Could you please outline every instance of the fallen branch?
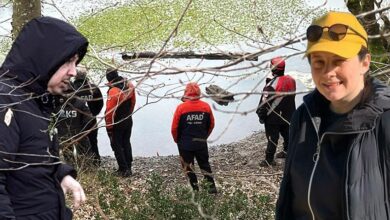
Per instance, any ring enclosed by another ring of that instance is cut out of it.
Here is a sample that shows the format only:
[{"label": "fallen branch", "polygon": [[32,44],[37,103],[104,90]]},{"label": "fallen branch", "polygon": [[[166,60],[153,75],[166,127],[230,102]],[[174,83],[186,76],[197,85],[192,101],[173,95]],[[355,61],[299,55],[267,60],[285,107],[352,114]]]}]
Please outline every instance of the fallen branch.
[{"label": "fallen branch", "polygon": [[247,56],[246,60],[252,61],[256,61],[258,60],[257,56],[255,57],[249,56],[252,54],[250,53],[230,53],[232,52],[224,53],[197,53],[190,51],[186,52],[162,52],[158,55],[157,53],[153,52],[148,52],[122,53],[122,59],[124,60],[128,60],[142,58],[149,58],[147,59],[156,58],[169,58],[176,59],[180,58],[193,59],[198,59],[219,60],[232,60],[239,59],[245,56]]}]

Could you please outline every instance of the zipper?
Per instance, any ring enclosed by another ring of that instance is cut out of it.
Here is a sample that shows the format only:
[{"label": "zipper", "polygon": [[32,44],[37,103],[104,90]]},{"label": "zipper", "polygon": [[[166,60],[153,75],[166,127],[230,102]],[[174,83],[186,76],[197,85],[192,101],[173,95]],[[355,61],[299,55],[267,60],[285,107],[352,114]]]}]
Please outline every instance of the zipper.
[{"label": "zipper", "polygon": [[345,203],[346,215],[346,219],[348,220],[350,219],[349,212],[349,208],[348,203],[349,205],[348,196],[348,192],[347,187],[348,189],[348,182],[347,184],[348,180],[349,172],[348,165],[350,160],[350,156],[352,151],[352,146],[349,150],[347,158],[346,167],[345,166],[346,171],[345,186]]},{"label": "zipper", "polygon": [[313,210],[311,206],[310,200],[311,194],[312,183],[315,171],[318,164],[318,162],[320,154],[320,142],[318,142],[316,152],[313,156],[314,166],[312,170],[309,182],[308,191],[307,200],[309,209],[311,213],[312,217],[313,220],[315,220],[315,218]]},{"label": "zipper", "polygon": [[313,167],[310,177],[308,189],[307,201],[310,212],[312,216],[312,219],[315,220],[315,218],[313,210],[311,206],[310,199],[312,183],[314,175],[318,162],[320,154],[320,143],[319,132],[317,127],[310,112],[308,107],[304,101],[304,104],[306,108],[316,133],[317,138],[318,142],[316,147],[316,151],[313,155],[314,166]]},{"label": "zipper", "polygon": [[[316,148],[316,152],[313,155],[313,160],[314,164],[310,177],[309,182],[307,199],[308,205],[312,218],[312,220],[315,220],[314,212],[312,208],[310,200],[312,184],[314,176],[318,163],[320,156],[320,147],[325,135],[332,134],[336,135],[340,135],[355,134],[362,133],[372,130],[370,129],[360,131],[342,132],[324,132],[320,139],[318,128],[311,115],[308,106],[304,103],[316,133],[318,141]],[[347,159],[347,166],[349,162],[352,149],[350,149]],[[348,203],[346,203],[347,215],[347,219],[349,219],[348,207]],[[349,175],[347,167],[346,167],[347,176]],[[347,189],[346,191],[346,200],[347,198]]]}]

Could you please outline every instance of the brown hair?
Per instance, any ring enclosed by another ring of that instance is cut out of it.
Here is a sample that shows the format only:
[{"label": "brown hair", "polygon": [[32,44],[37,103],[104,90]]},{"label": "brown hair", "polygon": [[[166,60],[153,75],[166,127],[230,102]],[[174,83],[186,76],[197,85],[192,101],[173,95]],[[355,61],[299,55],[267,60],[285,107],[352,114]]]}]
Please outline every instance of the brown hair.
[{"label": "brown hair", "polygon": [[[367,54],[369,53],[368,48],[367,48],[363,46],[362,46],[360,50],[357,55],[358,55],[359,61],[362,61]],[[309,53],[308,56],[307,56],[309,64],[311,64],[311,58]]]}]

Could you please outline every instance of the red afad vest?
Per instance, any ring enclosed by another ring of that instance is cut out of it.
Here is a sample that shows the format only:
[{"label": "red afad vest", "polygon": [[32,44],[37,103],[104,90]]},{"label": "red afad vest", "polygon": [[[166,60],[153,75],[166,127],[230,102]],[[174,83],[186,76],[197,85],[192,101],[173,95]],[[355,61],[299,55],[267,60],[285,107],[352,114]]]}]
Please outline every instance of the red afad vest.
[{"label": "red afad vest", "polygon": [[276,92],[292,92],[296,91],[296,83],[294,79],[290,76],[288,75],[283,76],[277,77],[275,89]]}]

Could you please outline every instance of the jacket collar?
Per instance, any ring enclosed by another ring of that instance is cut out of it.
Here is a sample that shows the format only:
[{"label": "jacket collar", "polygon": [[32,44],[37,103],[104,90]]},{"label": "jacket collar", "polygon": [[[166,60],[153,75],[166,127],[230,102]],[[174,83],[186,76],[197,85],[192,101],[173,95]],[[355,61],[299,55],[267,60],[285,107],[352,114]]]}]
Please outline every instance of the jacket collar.
[{"label": "jacket collar", "polygon": [[[356,106],[351,112],[347,113],[346,117],[342,118],[331,125],[327,130],[329,132],[357,132],[371,129],[375,126],[377,117],[385,111],[390,110],[390,88],[375,79],[368,79],[364,91],[361,103]],[[314,124],[318,130],[320,126],[322,117],[326,111],[330,111],[329,106],[330,102],[321,94],[320,94],[316,88],[314,91],[304,97],[304,103]]]}]

